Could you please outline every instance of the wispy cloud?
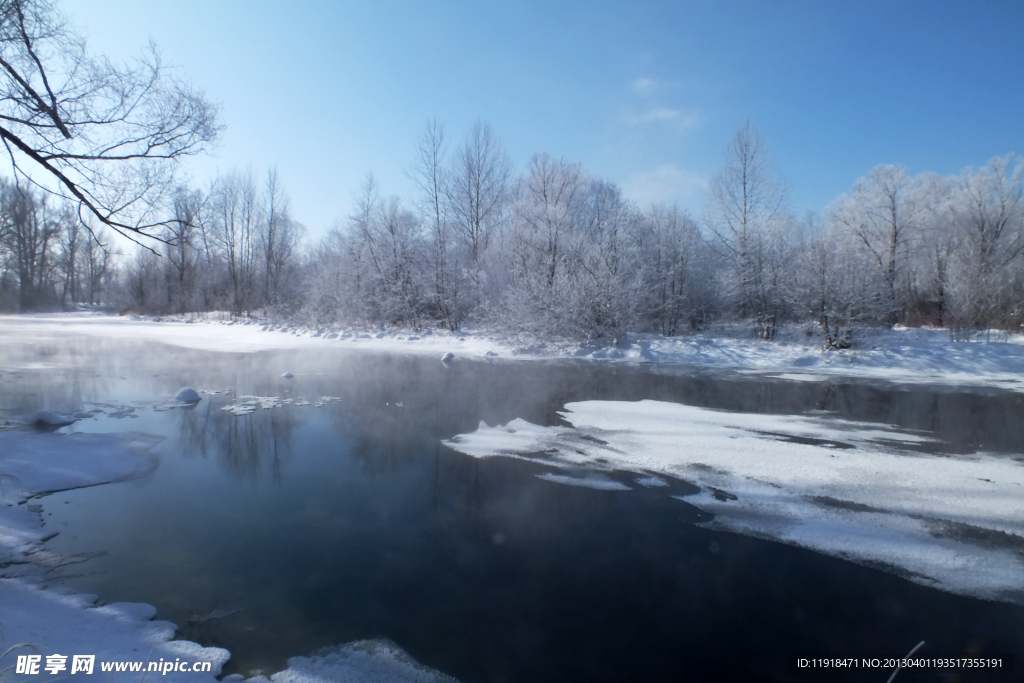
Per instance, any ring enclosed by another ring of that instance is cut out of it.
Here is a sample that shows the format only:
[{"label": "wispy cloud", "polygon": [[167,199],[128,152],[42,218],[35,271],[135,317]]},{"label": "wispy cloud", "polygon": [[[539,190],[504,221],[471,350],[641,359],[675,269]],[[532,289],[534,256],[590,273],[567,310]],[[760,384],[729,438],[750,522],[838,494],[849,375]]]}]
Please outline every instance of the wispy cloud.
[{"label": "wispy cloud", "polygon": [[697,111],[676,109],[663,106],[657,106],[639,114],[633,113],[627,114],[626,120],[630,125],[637,126],[649,124],[665,123],[682,130],[688,130],[698,127],[702,122],[702,118]]},{"label": "wispy cloud", "polygon": [[642,77],[632,81],[632,87],[634,91],[640,94],[645,95],[651,94],[654,91],[658,84],[655,79],[648,77]]},{"label": "wispy cloud", "polygon": [[692,199],[707,188],[707,178],[697,172],[683,168],[675,164],[662,164],[651,170],[634,175],[624,184],[623,189],[625,195],[643,207],[658,203],[683,202]]}]

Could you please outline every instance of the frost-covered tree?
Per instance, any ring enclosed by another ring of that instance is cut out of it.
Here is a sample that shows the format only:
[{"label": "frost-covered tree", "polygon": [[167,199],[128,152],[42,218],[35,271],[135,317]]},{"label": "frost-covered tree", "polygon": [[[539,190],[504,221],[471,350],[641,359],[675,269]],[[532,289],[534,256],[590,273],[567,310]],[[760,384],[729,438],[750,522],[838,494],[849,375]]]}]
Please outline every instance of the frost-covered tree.
[{"label": "frost-covered tree", "polygon": [[904,167],[895,165],[883,165],[874,168],[867,176],[857,181],[852,194],[843,196],[830,207],[829,219],[842,226],[852,235],[867,263],[876,274],[874,302],[879,320],[890,325],[899,322],[904,311],[905,294],[911,281],[910,258],[913,246],[920,236],[925,205],[913,179]]},{"label": "frost-covered tree", "polygon": [[782,281],[789,256],[787,238],[791,223],[783,208],[784,186],[773,169],[761,136],[747,123],[737,132],[726,151],[724,167],[712,178],[710,185],[710,205],[706,222],[718,253],[728,264],[725,287],[732,295],[739,314],[753,319],[756,337],[764,339],[774,338],[780,314],[784,306],[784,287]]},{"label": "frost-covered tree", "polygon": [[1024,244],[1024,162],[1012,156],[996,157],[984,168],[967,170],[954,184],[950,200],[950,244],[946,261],[945,291],[946,295],[947,323],[952,329],[977,330],[994,326],[1007,329],[1024,315],[1021,309]]},{"label": "frost-covered tree", "polygon": [[646,305],[652,325],[662,334],[672,337],[686,330],[699,328],[712,318],[717,297],[713,255],[701,237],[697,224],[687,212],[676,206],[653,206],[646,218],[646,240],[643,246],[643,259],[647,269],[648,284]]},{"label": "frost-covered tree", "polygon": [[413,163],[409,174],[418,187],[420,213],[429,246],[432,274],[428,307],[449,331],[456,331],[470,312],[465,271],[467,260],[456,246],[453,236],[453,224],[450,200],[454,195],[449,185],[449,172],[446,168],[447,141],[443,127],[436,121],[430,121],[417,143]]},{"label": "frost-covered tree", "polygon": [[463,146],[458,149],[448,170],[445,188],[447,196],[448,212],[454,231],[468,252],[470,263],[473,268],[478,267],[491,241],[505,217],[511,172],[511,164],[501,144],[488,124],[477,121]]}]

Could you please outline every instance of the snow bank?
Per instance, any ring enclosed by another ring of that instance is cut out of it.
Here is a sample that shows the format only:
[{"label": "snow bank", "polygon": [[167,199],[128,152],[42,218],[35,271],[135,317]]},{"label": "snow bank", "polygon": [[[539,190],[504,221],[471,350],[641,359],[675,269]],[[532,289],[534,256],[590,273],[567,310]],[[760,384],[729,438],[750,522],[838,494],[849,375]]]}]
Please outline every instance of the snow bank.
[{"label": "snow bank", "polygon": [[[293,657],[288,660],[288,668],[271,676],[268,680],[278,683],[456,683],[456,679],[419,664],[392,642],[385,640],[365,640],[320,650],[308,657]],[[268,679],[262,675],[247,680],[253,683],[266,683]],[[230,681],[241,681],[242,677],[226,677]]]},{"label": "snow bank", "polygon": [[[14,664],[17,656],[34,654],[45,655],[68,655],[69,673],[72,654],[96,655],[96,674],[102,661],[137,661],[180,660],[211,662],[211,673],[167,673],[168,681],[214,681],[230,654],[220,648],[205,648],[187,641],[172,641],[175,625],[161,621],[151,621],[156,611],[149,605],[123,603],[94,607],[95,596],[61,594],[12,577],[0,579],[0,654],[0,672]],[[0,434],[0,566],[45,562],[50,556],[39,547],[51,534],[44,526],[39,506],[25,504],[28,499],[39,494],[141,477],[157,468],[157,457],[149,451],[158,439],[142,434],[42,434],[5,431]],[[139,681],[139,673],[102,673],[104,679]],[[30,679],[11,670],[4,675],[14,680]]]},{"label": "snow bank", "polygon": [[700,486],[700,492],[683,500],[716,516],[706,526],[790,544],[894,572],[913,581],[963,595],[1024,604],[1024,464],[1009,457],[981,454],[966,456],[928,455],[912,449],[929,444],[930,437],[881,425],[848,421],[835,418],[734,413],[655,401],[590,401],[568,404],[562,414],[571,427],[542,427],[517,419],[504,426],[490,427],[482,423],[475,432],[456,436],[445,444],[473,457],[506,456],[545,462],[561,472],[544,478],[566,483],[564,471],[579,482],[579,471],[604,472],[623,470],[645,475],[641,485],[649,485],[650,472],[682,479]]},{"label": "snow bank", "polygon": [[950,343],[947,331],[921,328],[874,331],[856,336],[854,349],[824,352],[818,339],[791,331],[772,343],[754,340],[735,327],[684,337],[641,336],[619,347],[609,348],[564,342],[521,350],[487,335],[433,331],[416,335],[394,332],[373,334],[351,329],[331,331],[295,328],[251,321],[202,320],[194,322],[148,320],[88,313],[19,316],[0,316],[0,330],[24,340],[47,340],[82,335],[139,340],[204,350],[230,352],[336,347],[392,353],[490,359],[501,357],[525,360],[571,358],[612,363],[659,363],[756,373],[787,381],[820,381],[835,377],[855,377],[916,384],[988,386],[1024,393],[1024,336],[1015,335],[994,343]]},{"label": "snow bank", "polygon": [[[70,673],[72,655],[96,655],[93,675],[105,680],[137,681],[148,679],[197,683],[213,683],[230,656],[225,649],[203,647],[193,642],[173,640],[175,625],[165,621],[153,621],[155,608],[143,604],[117,603],[95,607],[95,596],[62,594],[53,590],[45,590],[16,579],[0,579],[0,653],[23,642],[26,646],[14,650],[0,660],[0,670],[13,665],[18,655],[42,654],[42,666],[46,665],[46,655],[68,655],[66,674]],[[211,662],[211,672],[168,672],[166,676],[154,673],[100,672],[101,662],[137,661],[146,662],[163,661]],[[17,675],[13,669],[4,675],[12,680],[34,680],[40,676]]]}]

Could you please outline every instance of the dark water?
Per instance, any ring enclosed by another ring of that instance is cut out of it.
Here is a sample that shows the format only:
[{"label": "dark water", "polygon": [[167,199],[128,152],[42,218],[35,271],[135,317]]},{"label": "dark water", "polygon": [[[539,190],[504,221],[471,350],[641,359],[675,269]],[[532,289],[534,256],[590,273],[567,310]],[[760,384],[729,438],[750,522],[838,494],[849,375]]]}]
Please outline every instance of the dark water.
[{"label": "dark water", "polygon": [[[517,418],[553,425],[566,401],[654,399],[745,411],[800,413],[814,410],[934,432],[951,452],[993,451],[1019,455],[1024,449],[1024,402],[1019,395],[836,382],[802,383],[726,374],[693,375],[677,370],[593,365],[455,361],[326,351],[246,354],[206,353],[156,345],[82,339],[61,344],[6,345],[0,352],[0,368],[39,362],[74,368],[7,371],[0,377],[0,405],[17,414],[40,408],[105,411],[72,427],[80,431],[137,431],[161,435],[159,469],[144,480],[52,495],[42,500],[47,525],[61,533],[47,545],[64,556],[105,554],[55,570],[52,583],[99,595],[103,601],[146,601],[179,627],[179,636],[232,650],[228,672],[278,671],[289,657],[355,639],[389,637],[418,660],[465,681],[885,681],[892,671],[798,672],[789,654],[904,653],[923,639],[930,653],[1016,653],[1018,676],[1024,663],[1024,608],[941,593],[880,571],[783,545],[694,526],[708,515],[668,496],[693,490],[683,481],[668,490],[596,491],[537,480],[540,464],[495,458],[478,461],[440,446],[442,438]],[[341,397],[321,407],[288,405],[239,417],[219,409],[246,394],[294,398]],[[185,385],[232,392],[205,398],[194,410],[155,411],[153,407]],[[932,672],[902,671],[897,681],[1012,680],[971,674],[952,678]]]}]

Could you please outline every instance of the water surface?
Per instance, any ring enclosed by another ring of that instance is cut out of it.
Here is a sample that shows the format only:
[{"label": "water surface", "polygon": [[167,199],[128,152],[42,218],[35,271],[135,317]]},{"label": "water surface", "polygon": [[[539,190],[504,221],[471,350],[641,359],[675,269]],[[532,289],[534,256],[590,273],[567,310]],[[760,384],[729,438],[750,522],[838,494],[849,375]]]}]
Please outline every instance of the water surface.
[{"label": "water surface", "polygon": [[[816,411],[925,431],[941,438],[940,453],[984,451],[1022,458],[1024,402],[1018,394],[838,381],[811,383],[671,368],[463,360],[446,365],[436,359],[380,355],[330,348],[320,351],[226,354],[91,338],[27,344],[7,337],[0,352],[0,404],[9,415],[37,410],[99,411],[64,431],[137,431],[162,436],[158,471],[144,480],[55,494],[42,499],[46,524],[60,533],[47,546],[68,557],[90,557],[52,572],[50,582],[114,601],[145,601],[180,627],[179,636],[232,650],[227,672],[279,671],[289,657],[356,639],[388,637],[422,662],[466,681],[886,680],[890,672],[798,673],[788,653],[899,653],[924,640],[932,653],[1020,652],[1024,637],[1024,607],[949,595],[881,571],[772,542],[701,528],[708,514],[672,497],[694,490],[681,480],[664,490],[598,491],[540,480],[543,463],[466,457],[440,444],[454,435],[520,418],[539,424],[559,424],[558,412],[569,401],[655,399],[738,411],[792,414]],[[239,417],[221,409],[249,395],[292,402]],[[210,391],[193,410],[159,410],[182,385]],[[944,680],[936,674],[906,671],[899,681]]]}]

